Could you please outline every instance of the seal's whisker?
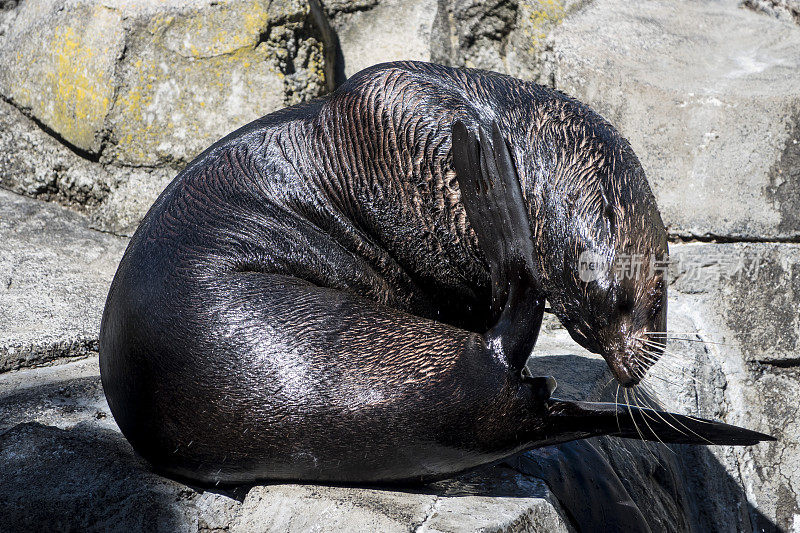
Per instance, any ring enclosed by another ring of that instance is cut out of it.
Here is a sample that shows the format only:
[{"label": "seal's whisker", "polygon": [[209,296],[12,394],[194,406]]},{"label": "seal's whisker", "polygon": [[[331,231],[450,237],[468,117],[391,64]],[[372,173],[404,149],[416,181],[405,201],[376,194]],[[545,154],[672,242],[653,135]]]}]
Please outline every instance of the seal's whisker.
[{"label": "seal's whisker", "polygon": [[[707,382],[688,373],[686,368],[671,365],[660,360],[658,361],[652,361],[654,366],[651,366],[651,370],[647,375],[678,386],[677,384],[666,379],[662,376],[655,375],[655,372],[659,370],[663,370],[669,375],[682,379],[689,379],[698,385],[707,385]],[[642,359],[649,360],[646,356],[642,355]]]},{"label": "seal's whisker", "polygon": [[672,360],[679,360],[693,362],[697,359],[691,355],[678,352],[673,349],[664,349],[663,347],[647,345],[638,346],[639,349],[646,350],[652,354],[659,356],[667,357]]},{"label": "seal's whisker", "polygon": [[651,367],[654,373],[662,372],[683,379],[689,378],[696,383],[707,383],[707,380],[694,376],[691,371],[691,367],[678,365],[677,364],[661,361],[654,361]]},{"label": "seal's whisker", "polygon": [[658,420],[647,414],[647,410],[653,410],[645,401],[643,406],[638,396],[634,387],[632,390],[633,397],[642,414],[642,417],[645,423],[656,438],[661,444],[673,453],[675,452],[665,444],[650,424],[647,420],[648,417],[655,422]]},{"label": "seal's whisker", "polygon": [[662,331],[643,331],[639,334],[650,335],[698,335],[700,334],[696,331],[676,332],[672,331],[668,332]]},{"label": "seal's whisker", "polygon": [[726,343],[718,341],[710,341],[702,339],[695,339],[685,338],[671,337],[667,340],[670,340],[692,342],[707,344],[710,344],[726,346],[734,346],[730,343]]},{"label": "seal's whisker", "polygon": [[632,411],[629,396],[627,387],[624,391],[625,398],[627,409],[628,407],[629,414],[636,430],[642,441],[645,441],[644,437],[639,428]]},{"label": "seal's whisker", "polygon": [[[655,397],[658,395],[656,393],[648,383],[641,382],[639,386],[641,390],[648,393],[651,397]],[[645,395],[644,400],[653,410],[656,415],[663,419],[664,418],[660,416],[659,411],[660,407],[653,400],[649,400]],[[693,415],[683,415],[685,416],[694,420],[694,421],[706,424],[713,424],[713,422]],[[677,429],[670,425],[674,429],[678,431]],[[665,419],[664,421],[666,424],[667,422]]]},{"label": "seal's whisker", "polygon": [[663,346],[646,344],[640,348],[649,350],[652,353],[654,349],[661,350],[661,355],[671,356],[669,357],[676,359],[695,360],[684,354],[681,354],[672,350],[665,349]]},{"label": "seal's whisker", "polygon": [[670,349],[667,349],[662,346],[654,345],[644,344],[638,348],[647,350],[658,355],[665,355],[675,359],[695,360],[694,359],[689,356],[685,355]]},{"label": "seal's whisker", "polygon": [[[678,369],[666,367],[660,367],[670,376],[682,380],[688,379],[694,382],[695,385],[707,385],[707,382],[704,381],[697,378],[696,377],[684,372],[682,369]],[[654,373],[651,373],[652,376],[658,379],[677,385],[677,384],[666,379],[663,376],[659,376]]]},{"label": "seal's whisker", "polygon": [[[662,444],[664,444],[663,442],[647,421],[645,410],[641,405],[638,400],[634,386],[631,390],[631,392],[635,406],[642,417],[642,419],[645,424],[658,441]],[[658,463],[660,462],[654,451],[653,451],[649,445],[645,446],[655,462]]]},{"label": "seal's whisker", "polygon": [[694,367],[695,360],[691,359],[682,359],[678,357],[671,358],[669,357],[662,357],[663,354],[658,354],[642,347],[639,354],[645,361],[651,362],[654,366],[659,363],[662,363],[663,365],[683,370]]},{"label": "seal's whisker", "polygon": [[671,354],[659,354],[643,348],[638,354],[642,359],[654,364],[659,363],[663,363],[664,365],[677,366],[684,368],[690,368],[694,366],[694,360],[684,359],[677,357],[670,357]]},{"label": "seal's whisker", "polygon": [[[688,435],[683,431],[676,427],[663,417],[658,409],[654,406],[652,402],[648,401],[646,397],[644,399],[645,403],[655,414],[657,416],[666,424],[674,430],[684,435]],[[671,448],[667,447],[672,451],[675,452]]]},{"label": "seal's whisker", "polygon": [[[699,334],[691,332],[683,333],[677,333],[669,332],[671,333],[653,332],[640,332],[640,335],[650,335],[661,340],[669,341],[669,340],[693,342],[708,344],[713,344],[727,346],[733,346],[733,344],[719,341],[712,341],[699,338],[680,337],[675,335],[694,335],[699,337]],[[642,338],[637,336],[641,340],[645,340]]]},{"label": "seal's whisker", "polygon": [[[652,449],[645,443],[647,442],[635,419],[635,417],[628,394],[628,389],[625,389],[625,395],[629,413],[634,426],[642,441],[643,447],[647,450],[647,454],[650,455],[655,463],[659,463],[659,461]],[[642,413],[642,408],[638,405],[634,405],[637,409],[639,413]],[[631,389],[631,393],[633,393],[633,389]],[[656,434],[653,432],[654,436]]]},{"label": "seal's whisker", "polygon": [[618,427],[618,429],[621,433],[621,428],[619,420],[619,403],[618,398],[620,386],[618,383],[617,385],[615,397],[615,416]]},{"label": "seal's whisker", "polygon": [[652,374],[648,374],[647,377],[651,377],[667,383],[672,385],[676,387],[680,387],[683,385],[669,380],[661,376],[654,375]]},{"label": "seal's whisker", "polygon": [[678,362],[682,362],[693,363],[696,361],[694,359],[690,359],[686,357],[676,355],[669,352],[665,353],[661,353],[655,352],[650,349],[642,347],[640,350],[642,355],[646,355],[650,358],[655,361],[663,361],[667,363],[675,364]]},{"label": "seal's whisker", "polygon": [[[713,443],[704,437],[695,432],[684,424],[671,413],[665,412],[674,422],[681,426],[694,435],[700,438],[708,443],[713,445]],[[681,433],[688,436],[688,434],[681,430],[680,430],[671,424],[669,424],[672,428]],[[695,417],[688,415],[683,416],[690,416],[694,419]]]},{"label": "seal's whisker", "polygon": [[641,350],[638,355],[643,360],[652,364],[651,366],[658,364],[664,367],[670,367],[676,369],[682,370],[694,367],[694,361],[686,360],[674,360],[667,357],[663,357],[647,350]]}]

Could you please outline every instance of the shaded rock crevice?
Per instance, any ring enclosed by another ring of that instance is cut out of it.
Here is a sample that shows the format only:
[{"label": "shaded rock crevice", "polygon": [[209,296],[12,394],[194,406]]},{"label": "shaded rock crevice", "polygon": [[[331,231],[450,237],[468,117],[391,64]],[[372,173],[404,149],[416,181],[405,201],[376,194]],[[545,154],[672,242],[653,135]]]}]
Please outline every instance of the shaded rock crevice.
[{"label": "shaded rock crevice", "polygon": [[782,20],[800,25],[800,0],[744,0],[741,4],[745,7],[755,11],[767,14]]},{"label": "shaded rock crevice", "polygon": [[101,156],[100,152],[95,153],[73,144],[49,126],[43,122],[33,113],[30,107],[20,106],[15,101],[4,94],[0,93],[0,100],[6,104],[12,106],[34,124],[36,127],[77,156],[90,162],[99,163]]}]

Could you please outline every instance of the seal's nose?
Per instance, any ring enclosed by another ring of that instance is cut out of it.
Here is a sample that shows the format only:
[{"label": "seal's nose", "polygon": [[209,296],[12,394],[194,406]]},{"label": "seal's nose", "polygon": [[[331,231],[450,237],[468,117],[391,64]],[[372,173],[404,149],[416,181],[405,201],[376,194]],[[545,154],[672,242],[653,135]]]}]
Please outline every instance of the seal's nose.
[{"label": "seal's nose", "polygon": [[610,342],[607,342],[601,353],[619,384],[626,388],[630,388],[638,384],[641,380],[643,367],[637,357],[637,353],[630,339],[624,332],[627,328],[623,328],[623,332],[615,331]]},{"label": "seal's nose", "polygon": [[618,381],[623,387],[627,388],[631,388],[639,383],[639,379],[632,375],[628,374],[624,376],[616,375]]},{"label": "seal's nose", "polygon": [[612,348],[602,354],[618,383],[624,387],[630,388],[638,384],[641,380],[643,372],[639,365],[634,352],[622,344]]},{"label": "seal's nose", "polygon": [[636,385],[640,382],[640,379],[629,365],[623,361],[619,361],[614,364],[610,365],[612,372],[617,380],[623,387],[630,388]]}]

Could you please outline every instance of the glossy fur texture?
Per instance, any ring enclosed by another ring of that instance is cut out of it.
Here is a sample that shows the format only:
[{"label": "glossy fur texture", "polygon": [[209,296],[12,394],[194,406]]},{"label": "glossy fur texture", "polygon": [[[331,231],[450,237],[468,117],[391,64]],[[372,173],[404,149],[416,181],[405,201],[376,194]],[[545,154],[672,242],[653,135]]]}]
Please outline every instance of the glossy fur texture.
[{"label": "glossy fur texture", "polygon": [[[666,292],[662,279],[653,277],[630,283],[608,276],[587,284],[576,277],[578,256],[587,248],[609,257],[619,253],[666,253],[666,234],[642,170],[626,141],[589,108],[555,91],[497,74],[409,62],[379,65],[360,72],[326,99],[273,113],[238,130],[205,151],[179,175],[154,204],[131,241],[111,287],[101,327],[100,360],[103,385],[113,416],[134,448],[163,471],[206,483],[241,483],[264,479],[363,482],[436,479],[499,460],[524,449],[599,434],[636,435],[627,410],[608,405],[563,402],[551,398],[553,379],[522,376],[521,369],[537,338],[545,297],[578,342],[603,354],[622,382],[629,382],[646,369],[633,350],[639,331],[664,331]],[[722,424],[694,424],[691,434],[661,427],[674,441],[752,443],[768,437]]]}]

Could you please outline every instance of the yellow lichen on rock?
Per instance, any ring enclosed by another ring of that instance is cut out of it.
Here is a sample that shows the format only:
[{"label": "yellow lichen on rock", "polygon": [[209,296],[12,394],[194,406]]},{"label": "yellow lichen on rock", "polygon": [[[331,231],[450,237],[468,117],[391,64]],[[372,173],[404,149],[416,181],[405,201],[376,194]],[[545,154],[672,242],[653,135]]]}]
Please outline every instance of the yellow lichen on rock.
[{"label": "yellow lichen on rock", "polygon": [[319,96],[325,89],[325,58],[321,41],[305,34],[311,10],[306,0],[164,0],[137,3],[132,0],[83,0],[62,5],[53,0],[32,0],[23,4],[18,20],[0,46],[0,93],[77,148],[99,156],[100,161],[139,166],[155,166],[187,162],[199,151],[237,127],[287,104]]},{"label": "yellow lichen on rock", "polygon": [[540,47],[543,39],[545,39],[550,29],[554,26],[562,22],[566,14],[565,4],[563,0],[539,0],[532,2],[523,2],[520,7],[526,12],[525,31],[530,38],[531,42],[531,53]]},{"label": "yellow lichen on rock", "polygon": [[123,163],[151,165],[166,161],[183,162],[190,160],[196,153],[233,129],[281,105],[282,83],[268,67],[270,62],[265,50],[258,48],[243,48],[227,54],[195,59],[181,56],[159,47],[157,40],[141,43],[143,49],[137,51],[138,59],[127,66],[122,73],[124,83],[120,89],[111,119],[113,138],[108,155]]},{"label": "yellow lichen on rock", "polygon": [[[88,151],[96,151],[99,146],[106,116],[110,108],[115,87],[114,66],[123,37],[118,13],[100,5],[79,14],[71,13],[56,25],[51,33],[36,33],[37,28],[20,43],[19,63],[15,65],[9,90],[11,97],[20,105],[28,108],[45,124],[71,144]],[[38,59],[34,65],[27,61],[30,56]]]},{"label": "yellow lichen on rock", "polygon": [[268,2],[261,0],[251,0],[246,2],[224,3],[212,9],[196,11],[177,18],[173,17],[169,22],[152,24],[154,34],[166,48],[185,57],[204,58],[233,53],[242,48],[254,48],[258,42],[261,34],[268,26],[270,18]]}]

